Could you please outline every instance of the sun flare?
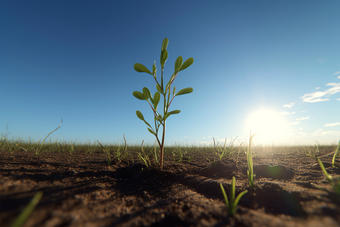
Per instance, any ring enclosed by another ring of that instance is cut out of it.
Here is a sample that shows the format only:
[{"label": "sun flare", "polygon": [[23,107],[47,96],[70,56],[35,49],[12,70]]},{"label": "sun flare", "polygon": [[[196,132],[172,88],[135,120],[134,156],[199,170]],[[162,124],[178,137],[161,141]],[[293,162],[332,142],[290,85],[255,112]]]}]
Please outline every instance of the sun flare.
[{"label": "sun flare", "polygon": [[253,141],[264,145],[269,145],[273,143],[284,143],[283,139],[289,135],[289,129],[288,124],[285,120],[283,116],[275,111],[266,109],[260,109],[249,116],[246,121],[246,129],[249,133],[250,129],[253,134],[257,133]]}]

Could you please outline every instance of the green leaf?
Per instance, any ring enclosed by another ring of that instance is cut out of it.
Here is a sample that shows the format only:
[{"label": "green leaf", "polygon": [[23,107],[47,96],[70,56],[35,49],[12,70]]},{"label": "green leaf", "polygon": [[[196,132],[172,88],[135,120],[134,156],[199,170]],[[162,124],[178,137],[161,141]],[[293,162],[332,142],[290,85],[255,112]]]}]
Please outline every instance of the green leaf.
[{"label": "green leaf", "polygon": [[193,58],[188,58],[182,65],[179,70],[180,71],[181,71],[187,68],[192,64],[193,64],[194,60]]},{"label": "green leaf", "polygon": [[160,59],[162,68],[164,68],[165,63],[168,57],[168,51],[166,50],[162,50],[161,53],[161,58]]},{"label": "green leaf", "polygon": [[173,96],[175,96],[176,87],[174,87],[173,90]]},{"label": "green leaf", "polygon": [[183,60],[182,56],[180,56],[176,59],[175,66],[175,72],[178,72],[182,64]]},{"label": "green leaf", "polygon": [[226,194],[224,189],[222,185],[222,183],[220,183],[220,187],[223,195],[224,197],[225,202],[227,210],[229,211],[229,204],[227,194]]},{"label": "green leaf", "polygon": [[156,84],[156,88],[160,93],[164,95],[164,93],[162,89],[159,85],[160,84]]},{"label": "green leaf", "polygon": [[147,100],[147,99],[144,94],[138,91],[134,91],[133,93],[134,94],[132,95],[138,99],[143,100]]},{"label": "green leaf", "polygon": [[152,73],[143,65],[139,63],[137,63],[134,65],[134,69],[138,72],[143,72],[148,73],[152,75]]},{"label": "green leaf", "polygon": [[148,128],[148,131],[152,134],[156,136],[156,134],[152,129]]},{"label": "green leaf", "polygon": [[247,193],[248,191],[249,190],[244,190],[246,191],[241,192],[237,197],[234,203],[234,205],[235,209],[237,205],[238,205],[239,201],[243,195]]},{"label": "green leaf", "polygon": [[164,116],[163,121],[165,121],[170,115],[170,113],[166,113]]},{"label": "green leaf", "polygon": [[161,49],[162,51],[167,49],[168,43],[169,43],[169,39],[167,38],[165,38],[162,43],[162,48]]},{"label": "green leaf", "polygon": [[169,112],[167,112],[171,115],[172,114],[176,114],[180,113],[180,110],[174,110]]},{"label": "green leaf", "polygon": [[170,115],[181,113],[180,112],[180,110],[173,110],[175,111],[171,111],[167,113],[166,113],[163,119],[164,122]]},{"label": "green leaf", "polygon": [[146,87],[143,87],[143,92],[144,96],[146,99],[147,101],[151,96],[152,98],[150,90]]},{"label": "green leaf", "polygon": [[149,126],[151,128],[152,128],[148,122],[146,121],[145,120],[143,114],[139,111],[137,109],[136,113],[137,117],[141,120],[145,122],[145,124]]},{"label": "green leaf", "polygon": [[189,87],[187,88],[185,88],[179,91],[176,95],[176,96],[181,95],[187,94],[193,92],[193,89]]},{"label": "green leaf", "polygon": [[145,121],[143,114],[141,112],[137,110],[136,113],[137,117],[143,121]]},{"label": "green leaf", "polygon": [[154,95],[154,104],[153,102],[154,106],[154,109],[157,110],[157,107],[159,103],[160,99],[160,93],[158,92],[157,91]]}]

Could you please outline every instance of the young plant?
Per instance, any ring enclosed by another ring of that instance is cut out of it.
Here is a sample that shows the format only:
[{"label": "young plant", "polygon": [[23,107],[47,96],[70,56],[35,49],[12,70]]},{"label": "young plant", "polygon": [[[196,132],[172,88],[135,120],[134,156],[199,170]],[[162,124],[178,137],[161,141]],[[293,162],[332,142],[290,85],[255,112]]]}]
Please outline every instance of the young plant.
[{"label": "young plant", "polygon": [[230,201],[228,201],[228,198],[222,185],[222,183],[220,183],[220,187],[222,191],[224,198],[227,210],[229,215],[233,217],[236,212],[237,205],[239,202],[239,201],[243,195],[247,193],[248,191],[246,190],[242,192],[237,196],[236,201],[235,198],[235,178],[233,175],[232,181],[230,193]]},{"label": "young plant", "polygon": [[223,150],[221,154],[220,155],[216,148],[216,146],[214,138],[213,137],[214,151],[213,156],[213,160],[208,159],[210,158],[205,158],[211,163],[212,167],[215,167],[216,166],[216,162],[215,155],[217,154],[219,156],[220,160],[221,163],[221,160],[224,154]]},{"label": "young plant", "polygon": [[242,141],[240,145],[239,145],[237,158],[236,161],[236,165],[237,167],[239,157],[240,149],[243,142]]},{"label": "young plant", "polygon": [[[12,147],[10,143],[7,138],[10,133],[9,131],[9,133],[7,132],[8,128],[8,126],[9,122],[6,126],[6,133],[4,137],[1,135],[1,140],[4,140],[2,141],[6,142],[8,148],[8,152],[12,153],[13,151],[14,153],[14,149],[12,149]],[[4,145],[5,148],[5,143]]]},{"label": "young plant", "polygon": [[333,156],[332,163],[332,167],[335,167],[335,158],[339,155],[340,149],[340,139],[336,150],[335,151],[335,152]]},{"label": "young plant", "polygon": [[36,206],[39,202],[42,196],[43,196],[43,192],[41,191],[38,191],[30,202],[24,209],[12,224],[11,227],[21,227],[26,221],[30,215],[33,211]]},{"label": "young plant", "polygon": [[[168,38],[165,38],[162,44],[160,60],[161,68],[161,83],[158,82],[156,75],[156,66],[155,61],[152,67],[152,73],[143,65],[139,63],[134,64],[134,69],[138,72],[143,72],[152,75],[156,82],[156,87],[157,91],[153,96],[148,88],[144,87],[143,89],[143,93],[136,91],[133,92],[133,96],[140,100],[144,100],[148,102],[153,112],[154,116],[154,120],[155,128],[153,129],[149,123],[145,120],[143,114],[137,110],[136,114],[139,119],[145,122],[148,127],[148,131],[155,136],[159,145],[160,149],[160,168],[163,169],[163,156],[164,150],[165,130],[166,122],[167,118],[171,115],[180,113],[180,110],[169,111],[169,108],[174,97],[177,96],[187,94],[193,92],[193,89],[190,87],[183,89],[176,93],[176,87],[173,88],[172,97],[170,102],[171,86],[177,76],[179,72],[187,68],[194,62],[194,58],[189,58],[182,64],[183,59],[181,55],[176,59],[174,72],[171,77],[168,83],[164,87],[163,80],[163,72],[165,63],[168,57],[168,51],[166,50],[169,42]],[[157,110],[160,99],[160,94],[164,95],[163,96],[163,116]],[[163,128],[162,138],[161,142],[158,137],[158,131],[160,126],[164,127]]]},{"label": "young plant", "polygon": [[216,166],[215,159],[213,160],[209,160],[211,159],[205,158],[211,163],[212,167],[215,167]]},{"label": "young plant", "polygon": [[188,156],[188,161],[186,162],[190,163],[193,159],[193,156],[191,155]]},{"label": "young plant", "polygon": [[138,153],[140,160],[141,158],[148,169],[149,169],[151,165],[150,162],[148,154],[147,156],[143,149],[143,144],[144,140],[143,140],[141,146],[141,150],[143,151]]},{"label": "young plant", "polygon": [[[339,195],[340,195],[340,178],[336,179],[333,179],[331,175],[328,174],[321,160],[319,158],[318,161],[323,172],[326,177],[327,180],[331,185],[334,191]],[[317,187],[320,189],[323,189],[319,187]]]},{"label": "young plant", "polygon": [[97,140],[98,143],[101,147],[103,151],[106,156],[107,162],[108,160],[108,165],[112,164],[111,163],[111,158],[110,151],[105,149],[101,143]]},{"label": "young plant", "polygon": [[118,145],[117,152],[116,156],[119,162],[120,162],[121,158],[123,154],[126,154],[127,149],[127,145],[124,133],[123,132],[123,137],[125,145],[124,147],[124,151],[122,152],[120,152],[119,142]]},{"label": "young plant", "polygon": [[72,142],[71,143],[69,147],[69,153],[72,154],[73,154],[75,150],[75,147],[76,139],[75,142],[70,141]]},{"label": "young plant", "polygon": [[316,150],[313,150],[308,147],[307,147],[305,152],[307,156],[311,157],[313,160],[318,161],[317,153],[319,153],[318,146],[317,144],[316,146]]},{"label": "young plant", "polygon": [[[38,155],[42,153],[43,152],[43,148],[42,150],[44,142],[48,137],[48,136],[54,132],[61,127],[63,120],[64,119],[61,119],[61,123],[60,123],[59,127],[58,127],[54,130],[48,134],[42,142],[40,149],[39,146],[40,140],[38,143],[38,147],[36,151],[35,152],[36,155]],[[45,150],[47,149],[46,147]]]},{"label": "young plant", "polygon": [[254,186],[254,181],[253,177],[255,176],[253,173],[253,163],[252,156],[251,143],[253,138],[256,134],[255,133],[252,137],[250,132],[249,147],[248,145],[247,156],[248,169],[247,172],[248,180],[250,189],[252,190]]}]

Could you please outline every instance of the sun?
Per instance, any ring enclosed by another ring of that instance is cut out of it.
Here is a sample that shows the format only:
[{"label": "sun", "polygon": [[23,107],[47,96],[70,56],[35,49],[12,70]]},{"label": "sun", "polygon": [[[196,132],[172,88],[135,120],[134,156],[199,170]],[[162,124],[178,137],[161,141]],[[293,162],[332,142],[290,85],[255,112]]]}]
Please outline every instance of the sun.
[{"label": "sun", "polygon": [[289,135],[289,126],[288,124],[281,114],[273,110],[267,109],[261,109],[257,111],[249,115],[249,116],[246,120],[246,129],[249,134],[250,130],[252,134],[256,134],[253,141],[260,144],[265,145],[277,144],[283,143],[285,138]]}]

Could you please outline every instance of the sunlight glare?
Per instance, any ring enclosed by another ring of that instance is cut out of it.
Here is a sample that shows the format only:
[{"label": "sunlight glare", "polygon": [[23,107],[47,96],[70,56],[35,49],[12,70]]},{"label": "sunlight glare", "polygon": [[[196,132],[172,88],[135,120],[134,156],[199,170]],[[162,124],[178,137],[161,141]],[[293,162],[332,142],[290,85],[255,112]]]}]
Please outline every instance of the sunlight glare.
[{"label": "sunlight glare", "polygon": [[262,109],[253,113],[247,118],[246,123],[246,128],[248,135],[251,129],[252,134],[258,133],[254,138],[254,142],[258,144],[266,145],[270,145],[274,143],[277,144],[282,144],[286,138],[289,134],[289,129],[288,124],[285,120],[283,116],[275,111],[266,109]]}]

